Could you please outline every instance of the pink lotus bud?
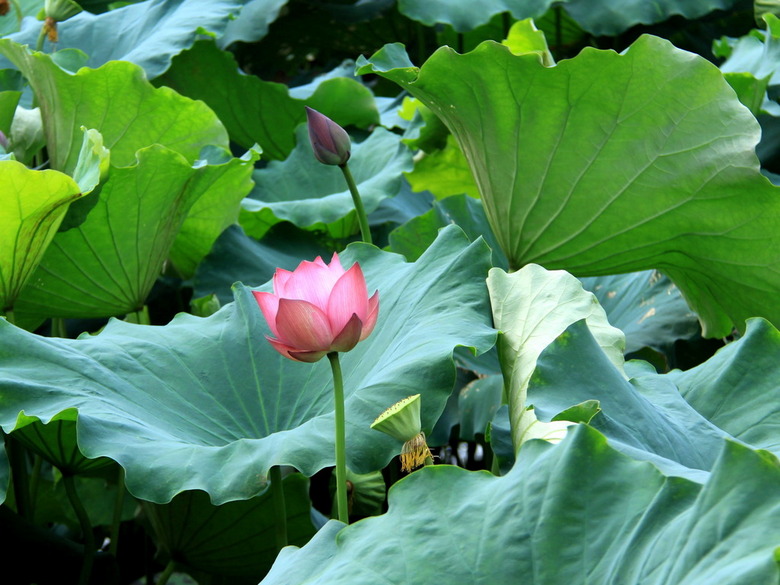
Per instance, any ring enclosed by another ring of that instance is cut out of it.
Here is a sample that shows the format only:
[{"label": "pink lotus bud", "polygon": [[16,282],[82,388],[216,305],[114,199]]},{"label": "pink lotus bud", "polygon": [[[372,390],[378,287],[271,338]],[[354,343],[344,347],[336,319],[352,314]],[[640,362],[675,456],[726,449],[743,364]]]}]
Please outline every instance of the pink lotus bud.
[{"label": "pink lotus bud", "polygon": [[0,132],[0,146],[3,150],[7,150],[8,146],[8,140],[5,134],[1,131]]},{"label": "pink lotus bud", "polygon": [[348,134],[343,128],[326,116],[306,106],[308,128],[311,144],[316,158],[323,164],[340,166],[346,164],[350,157],[351,142]]},{"label": "pink lotus bud", "polygon": [[376,323],[379,305],[379,292],[369,298],[365,279],[359,264],[355,264],[346,272],[339,261],[338,255],[334,252],[330,265],[325,264],[319,256],[312,262],[304,261],[292,272],[278,268],[273,278],[274,293],[252,291],[274,337],[266,336],[274,348],[285,357],[302,362],[316,362],[328,353],[350,351],[359,342],[368,337]]}]

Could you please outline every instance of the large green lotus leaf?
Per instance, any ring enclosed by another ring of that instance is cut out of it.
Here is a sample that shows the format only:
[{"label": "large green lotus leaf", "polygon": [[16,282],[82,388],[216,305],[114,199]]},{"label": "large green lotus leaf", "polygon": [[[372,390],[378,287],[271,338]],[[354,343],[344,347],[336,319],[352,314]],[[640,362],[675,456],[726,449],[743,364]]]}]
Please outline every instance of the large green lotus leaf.
[{"label": "large green lotus leaf", "polygon": [[279,224],[260,241],[248,237],[238,225],[230,226],[219,236],[210,252],[200,264],[195,274],[193,285],[195,298],[215,294],[221,303],[225,304],[233,300],[231,285],[239,281],[248,286],[258,286],[270,280],[277,267],[292,271],[304,260],[310,260],[318,256],[329,257],[332,253],[316,239],[314,234],[298,229],[288,223]]},{"label": "large green lotus leaf", "polygon": [[687,339],[696,335],[700,330],[696,315],[690,310],[678,289],[667,277],[653,270],[619,275],[581,278],[584,288],[593,292],[609,318],[610,323],[623,331],[626,336],[626,352],[631,353],[646,347],[650,347],[662,352],[671,350],[675,341],[679,339]]},{"label": "large green lotus leaf", "polygon": [[208,182],[201,187],[201,193],[190,210],[172,246],[169,257],[173,265],[182,277],[189,278],[193,276],[197,267],[210,251],[217,239],[224,230],[237,222],[241,200],[251,191],[253,184],[251,177],[258,155],[250,151],[245,157],[229,159],[227,163],[212,166]]},{"label": "large green lotus leaf", "polygon": [[391,232],[389,238],[390,250],[403,254],[408,260],[414,260],[424,253],[427,248],[435,239],[439,230],[447,225],[454,223],[461,227],[472,240],[482,236],[493,251],[493,265],[506,268],[507,261],[496,241],[485,215],[482,202],[466,195],[455,195],[433,203],[433,208],[425,213],[411,219]]},{"label": "large green lotus leaf", "polygon": [[[236,577],[254,577],[257,581],[264,576],[270,568],[278,552],[274,537],[275,525],[274,501],[271,489],[267,488],[259,495],[251,500],[235,501],[216,506],[209,501],[209,495],[202,491],[188,491],[178,494],[167,504],[145,504],[155,535],[158,548],[185,567],[214,574]],[[287,476],[282,480],[285,502],[288,540],[291,545],[303,545],[316,533],[311,518],[308,478],[298,473]]]},{"label": "large green lotus leaf", "polygon": [[[96,68],[110,61],[129,61],[141,67],[150,79],[158,76],[167,70],[173,57],[193,44],[204,30],[219,36],[224,32],[232,16],[239,12],[246,0],[148,0],[96,15],[86,11],[58,24],[59,39],[56,45],[56,49],[76,48],[89,55],[88,66]],[[29,20],[20,32],[10,35],[10,39],[22,45],[35,46],[43,23]],[[45,41],[44,51],[51,52],[53,48],[50,42]],[[0,61],[0,68],[7,66]]]},{"label": "large green lotus leaf", "polygon": [[554,0],[484,0],[478,3],[455,0],[428,0],[424,2],[420,2],[413,0],[398,0],[398,8],[400,12],[411,19],[430,26],[437,24],[450,24],[454,30],[461,33],[472,30],[489,22],[494,15],[509,11],[515,18],[520,19],[544,15]]},{"label": "large green lotus leaf", "polygon": [[263,38],[268,33],[269,25],[277,19],[282,8],[287,4],[288,0],[247,0],[237,17],[228,21],[223,34],[218,40],[220,48],[225,48],[237,41],[250,42],[256,42]]},{"label": "large green lotus leaf", "polygon": [[0,196],[0,309],[4,312],[14,307],[17,297],[37,266],[55,234],[71,202],[81,197],[81,190],[74,180],[61,172],[50,170],[38,171],[29,169],[19,162],[6,160],[0,162],[0,182],[3,186]]},{"label": "large green lotus leaf", "polygon": [[169,71],[154,82],[172,88],[184,95],[206,102],[216,113],[227,129],[231,140],[245,148],[250,148],[256,143],[261,146],[265,157],[277,160],[286,158],[295,145],[294,128],[306,120],[304,102],[290,98],[287,87],[281,84],[263,81],[257,77],[241,73],[232,54],[218,49],[212,41],[198,41],[191,49],[176,56]]},{"label": "large green lotus leaf", "polygon": [[448,135],[445,148],[427,154],[415,163],[414,170],[406,175],[411,186],[414,191],[430,191],[438,200],[457,194],[465,194],[478,198],[479,192],[468,164],[460,148],[452,135]]},{"label": "large green lotus leaf", "polygon": [[62,473],[72,475],[85,475],[92,474],[114,464],[110,459],[105,458],[89,459],[83,456],[78,447],[76,428],[77,412],[73,409],[68,409],[58,414],[50,420],[48,424],[42,424],[36,417],[28,417],[22,414],[17,418],[16,429],[12,436],[42,458],[56,467]]},{"label": "large green lotus leaf", "polygon": [[[235,158],[223,165],[200,165],[193,167],[178,153],[160,146],[153,146],[139,151],[137,165],[112,169],[110,177],[101,187],[98,201],[81,224],[56,235],[37,270],[20,296],[17,307],[20,313],[43,316],[76,317],[104,317],[136,311],[142,307],[193,204],[203,196],[211,200],[214,190],[221,190],[222,196],[229,201],[232,196],[230,191],[245,181],[252,164]],[[179,253],[198,253],[199,243],[180,242]],[[194,225],[187,237],[192,238],[197,232]]]},{"label": "large green lotus leaf", "polygon": [[[203,100],[215,111],[228,130],[231,140],[248,149],[256,143],[261,145],[265,158],[280,160],[287,158],[295,144],[295,128],[306,120],[304,105],[308,105],[330,117],[341,125],[354,125],[365,127],[380,122],[374,97],[370,90],[353,78],[345,76],[348,69],[342,66],[305,86],[300,86],[291,90],[282,84],[264,81],[255,76],[241,73],[232,53],[219,50],[213,41],[199,41],[190,49],[176,56],[168,72],[155,80],[155,84],[168,86],[191,98]],[[350,75],[354,68],[349,66]]]},{"label": "large green lotus leaf", "polygon": [[599,433],[583,424],[562,443],[553,447],[541,441],[528,442],[511,472],[503,477],[443,465],[423,468],[390,489],[388,513],[344,527],[334,521],[327,525],[303,549],[285,548],[262,585],[312,585],[325,583],[423,585],[434,583],[523,583],[535,585],[591,585],[640,583],[644,585],[775,585],[780,577],[775,552],[780,542],[780,469],[776,457],[727,441],[712,474],[704,486],[684,479],[664,476],[649,463],[635,461],[613,450]]},{"label": "large green lotus leaf", "polygon": [[732,8],[738,0],[657,0],[650,2],[643,0],[622,0],[619,4],[611,0],[568,0],[564,5],[565,11],[585,30],[597,36],[612,36],[617,35],[636,25],[647,25],[662,22],[674,16],[681,16],[686,19],[693,20],[717,10],[726,10]]},{"label": "large green lotus leaf", "polygon": [[780,334],[771,324],[761,319],[749,320],[745,336],[723,348],[703,364],[688,371],[673,371],[667,376],[675,383],[684,399],[706,418],[738,439],[760,448],[780,453],[780,362]]},{"label": "large green lotus leaf", "polygon": [[459,435],[462,440],[472,441],[476,440],[476,435],[480,434],[484,435],[488,424],[494,417],[497,410],[501,405],[501,401],[503,390],[503,379],[501,375],[494,374],[478,378],[461,388],[458,397],[458,407],[460,415],[460,424]]},{"label": "large green lotus leaf", "polygon": [[370,89],[361,83],[359,79],[355,77],[355,61],[347,60],[332,70],[317,76],[310,83],[289,89],[290,96],[305,101],[306,105],[328,116],[342,126],[354,125],[360,127],[369,127],[380,123],[380,114],[378,108],[377,100]]},{"label": "large green lotus leaf", "polygon": [[[676,340],[693,336],[699,331],[698,319],[687,305],[676,286],[666,277],[656,271],[649,270],[637,273],[580,278],[584,288],[594,293],[606,313],[610,323],[623,331],[626,336],[626,352],[635,352],[647,346],[660,351],[668,351]],[[434,202],[433,209],[414,218],[392,231],[389,238],[391,251],[404,254],[411,261],[420,256],[435,238],[439,229],[451,223],[458,224],[472,240],[482,236],[493,250],[493,266],[507,269],[507,261],[500,249],[489,225],[481,201],[462,195]]]},{"label": "large green lotus leaf", "polygon": [[498,348],[510,411],[513,439],[516,452],[520,447],[525,431],[523,419],[526,408],[526,394],[539,354],[571,324],[584,318],[616,370],[622,369],[625,338],[622,332],[609,324],[605,313],[593,294],[584,290],[581,282],[565,271],[548,271],[537,265],[531,264],[511,274],[497,268],[491,269],[487,280],[495,326],[501,331]]},{"label": "large green lotus leaf", "polygon": [[22,17],[27,16],[35,16],[44,8],[44,0],[25,0],[22,2],[14,3],[10,3],[10,12],[4,17],[0,17],[0,37],[12,34],[19,31],[19,16],[16,11],[17,7],[22,9]]},{"label": "large green lotus leaf", "polygon": [[[636,25],[657,23],[676,15],[681,15],[688,19],[694,19],[716,10],[726,10],[734,4],[736,0],[661,0],[654,2],[643,0],[624,0],[618,5],[612,0],[568,0],[562,4],[570,16],[585,30],[596,35],[616,35]],[[553,5],[553,0],[488,0],[477,3],[458,0],[429,0],[422,2],[411,0],[399,0],[398,5],[400,11],[410,18],[430,26],[441,23],[450,25],[458,32],[469,31],[488,22],[493,15],[509,11],[517,20],[541,16]]]},{"label": "large green lotus leaf", "polygon": [[[382,201],[379,206],[368,218],[370,225],[385,230],[391,230],[430,210],[433,202],[433,196],[429,193],[413,193],[406,180],[402,179],[401,189],[396,196]],[[389,239],[389,232],[383,236]],[[422,254],[422,250],[415,258]]]},{"label": "large green lotus leaf", "polygon": [[[239,223],[251,237],[260,238],[276,223],[287,220],[299,227],[318,229],[329,225],[331,233],[341,231],[331,226],[347,222],[350,226],[354,223],[349,219],[355,217],[354,204],[341,170],[335,166],[324,165],[317,161],[313,154],[306,126],[302,124],[297,131],[297,144],[291,155],[284,161],[271,161],[266,168],[254,171],[255,188],[242,203]],[[374,211],[383,199],[395,196],[402,187],[402,173],[412,169],[412,153],[401,141],[401,137],[378,126],[362,143],[353,143],[349,165],[367,213]],[[338,238],[348,236],[352,232],[334,233]]]},{"label": "large green lotus leaf", "polygon": [[540,420],[549,421],[575,406],[597,400],[600,411],[589,423],[605,434],[614,447],[636,458],[649,460],[667,473],[695,479],[710,470],[716,459],[724,437],[730,438],[729,434],[706,419],[685,401],[671,378],[658,374],[647,362],[629,362],[625,367],[630,379],[609,360],[584,323],[580,321],[571,325],[540,354],[528,388],[527,399]]},{"label": "large green lotus leaf", "polygon": [[586,48],[578,57],[544,68],[536,55],[515,56],[502,45],[486,42],[469,54],[459,55],[447,47],[440,49],[419,69],[413,67],[398,45],[388,45],[369,62],[362,60],[361,72],[376,72],[399,83],[437,113],[457,138],[477,180],[491,225],[513,268],[533,262],[549,268],[562,268],[581,276],[612,274],[656,268],[670,276],[702,321],[706,337],[724,336],[756,314],[780,323],[780,306],[773,299],[780,286],[780,201],[777,188],[760,174],[754,148],[761,132],[755,118],[742,106],[720,72],[706,60],[677,49],[665,40],[643,35],[623,54]]},{"label": "large green lotus leaf", "polygon": [[[292,465],[307,475],[334,464],[333,393],[328,361],[306,364],[285,359],[263,338],[269,331],[249,288],[236,285],[236,300],[207,319],[180,313],[167,327],[143,326],[112,320],[100,334],[73,340],[37,337],[0,320],[0,425],[10,433],[21,411],[44,422],[67,408],[78,409],[78,445],[87,458],[111,457],[126,469],[128,489],[138,498],[165,503],[180,491],[197,488],[207,492],[215,503],[252,497],[261,491],[265,474],[272,465]],[[400,449],[396,441],[369,428],[372,421],[389,406],[412,394],[422,393],[422,426],[430,432],[452,390],[456,374],[451,352],[458,344],[485,351],[495,343],[495,332],[489,325],[488,299],[484,279],[489,266],[489,250],[483,242],[470,243],[456,226],[445,229],[426,254],[413,264],[367,244],[353,244],[341,255],[345,266],[359,260],[370,290],[380,290],[380,316],[372,336],[341,357],[346,395],[347,463],[354,472],[363,473],[382,468]]]},{"label": "large green lotus leaf", "polygon": [[209,145],[228,147],[227,133],[213,112],[204,104],[181,96],[169,88],[155,89],[145,78],[144,72],[139,66],[125,62],[111,62],[98,69],[82,69],[75,75],[65,72],[44,53],[31,53],[24,47],[0,38],[0,53],[12,60],[27,78],[36,96],[43,118],[51,167],[71,173],[76,166],[82,141],[81,125],[96,130],[103,135],[104,144],[111,152],[111,165],[126,166],[134,164],[136,151],[153,144],[159,144],[179,152],[189,161],[194,161],[203,147]]},{"label": "large green lotus leaf", "polygon": [[0,130],[7,138],[10,133],[11,124],[20,98],[22,94],[20,91],[0,91]]},{"label": "large green lotus leaf", "polygon": [[[114,481],[106,481],[106,477],[92,477],[76,476],[74,480],[75,487],[93,527],[102,526],[108,528],[112,526],[117,504],[118,488],[123,489],[121,516],[122,521],[135,521],[138,503],[133,497],[126,497],[124,485]],[[35,503],[33,511],[33,521],[39,526],[62,525],[78,533],[81,526],[68,496],[63,482],[54,474],[42,473],[37,480]],[[114,478],[118,475],[119,469],[114,463]],[[43,469],[48,471],[47,467],[43,465]]]}]

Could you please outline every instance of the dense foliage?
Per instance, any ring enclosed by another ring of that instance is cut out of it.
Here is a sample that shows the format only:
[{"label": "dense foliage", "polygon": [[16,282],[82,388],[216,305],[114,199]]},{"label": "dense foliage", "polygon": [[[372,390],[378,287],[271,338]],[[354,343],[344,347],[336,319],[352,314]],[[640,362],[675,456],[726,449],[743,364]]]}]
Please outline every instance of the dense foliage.
[{"label": "dense foliage", "polygon": [[[780,221],[780,3],[727,0],[494,0],[486,3],[457,0],[153,0],[113,3],[100,0],[0,0],[0,149],[0,539],[8,584],[88,583],[323,584],[527,583],[532,584],[777,585],[780,581]],[[286,358],[265,340],[272,333],[255,299],[271,299],[273,272],[336,253],[347,270],[358,262],[370,294],[379,290],[378,320],[341,360],[345,397],[349,526],[336,519],[334,382],[326,359],[308,364]],[[412,396],[434,462],[409,473],[400,466],[401,442],[370,427],[393,404]],[[367,243],[343,167],[344,143],[334,165],[318,163],[307,133],[307,106],[345,127],[351,140],[348,166],[368,217],[372,243]]]}]

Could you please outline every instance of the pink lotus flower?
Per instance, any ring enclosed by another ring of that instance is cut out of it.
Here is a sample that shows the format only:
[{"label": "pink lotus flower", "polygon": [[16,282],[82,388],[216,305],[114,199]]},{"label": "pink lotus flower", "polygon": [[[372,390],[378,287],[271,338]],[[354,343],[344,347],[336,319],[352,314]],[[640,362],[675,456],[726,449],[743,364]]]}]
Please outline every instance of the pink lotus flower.
[{"label": "pink lotus flower", "polygon": [[368,337],[375,326],[378,314],[379,298],[378,291],[369,299],[365,279],[359,264],[355,264],[346,272],[335,252],[329,265],[325,264],[319,256],[312,262],[304,261],[292,272],[278,268],[273,278],[274,293],[252,291],[274,337],[266,336],[275,349],[285,357],[302,362],[316,362],[328,353],[350,351],[359,342]]}]

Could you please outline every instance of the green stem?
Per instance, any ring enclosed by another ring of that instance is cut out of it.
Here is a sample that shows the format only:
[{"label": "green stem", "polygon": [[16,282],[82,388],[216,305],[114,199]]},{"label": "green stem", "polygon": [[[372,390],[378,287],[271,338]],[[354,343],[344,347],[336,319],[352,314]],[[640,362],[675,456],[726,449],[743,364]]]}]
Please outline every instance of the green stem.
[{"label": "green stem", "polygon": [[166,566],[163,572],[157,580],[155,585],[166,585],[166,584],[175,570],[177,564],[171,559]]},{"label": "green stem", "polygon": [[351,194],[357,214],[360,227],[362,240],[369,244],[373,243],[367,217],[358,189],[347,163],[339,166],[343,173]]},{"label": "green stem", "polygon": [[42,24],[40,33],[37,40],[35,50],[39,52],[43,51],[44,44],[46,36],[45,28],[45,24]]},{"label": "green stem", "polygon": [[39,488],[41,469],[43,460],[41,456],[36,454],[33,459],[33,466],[30,478],[30,499],[34,515],[35,506],[37,501]]},{"label": "green stem", "polygon": [[64,318],[58,317],[53,317],[51,320],[51,337],[67,338],[67,331]]},{"label": "green stem", "polygon": [[271,486],[271,492],[274,509],[275,527],[275,535],[277,548],[280,552],[288,543],[286,504],[282,481],[281,466],[273,466],[269,471]]},{"label": "green stem", "polygon": [[18,1],[19,0],[11,0],[11,3],[14,7],[16,12],[17,18],[17,28],[21,29],[22,22],[23,18],[23,14],[22,9]]},{"label": "green stem", "polygon": [[33,515],[32,504],[30,498],[30,488],[29,475],[27,467],[27,455],[26,450],[22,444],[9,435],[5,435],[5,444],[7,456],[12,470],[12,483],[13,487],[17,513],[24,518],[32,521]]},{"label": "green stem", "polygon": [[13,309],[8,308],[5,312],[5,317],[8,322],[13,325],[15,324],[14,313]]},{"label": "green stem", "polygon": [[346,445],[344,393],[342,373],[338,355],[338,352],[331,352],[327,354],[330,362],[334,381],[336,435],[335,439],[337,499],[338,519],[345,524],[349,523],[348,501],[347,494],[346,461],[345,453]]},{"label": "green stem", "polygon": [[144,325],[150,325],[151,323],[147,304],[146,306],[145,304],[140,310],[127,314],[124,320],[127,322],[132,323]]},{"label": "green stem", "polygon": [[421,22],[416,22],[417,42],[417,56],[418,64],[422,64],[425,60],[425,51],[426,47],[425,34],[425,29]]},{"label": "green stem", "polygon": [[96,543],[92,527],[90,520],[76,489],[74,476],[69,474],[63,474],[62,479],[67,496],[79,521],[84,537],[84,557],[81,574],[79,580],[79,585],[88,585],[96,550]]},{"label": "green stem", "polygon": [[509,32],[511,28],[511,17],[509,12],[504,12],[502,15],[502,21],[504,32],[504,38],[507,39],[509,35]]},{"label": "green stem", "polygon": [[118,549],[118,543],[120,527],[122,519],[122,512],[124,507],[125,489],[125,471],[120,465],[117,480],[117,493],[114,505],[110,537],[109,553],[116,557]]},{"label": "green stem", "polygon": [[494,452],[491,462],[491,473],[496,476],[501,476],[501,474],[499,462],[498,457],[497,457]]}]

